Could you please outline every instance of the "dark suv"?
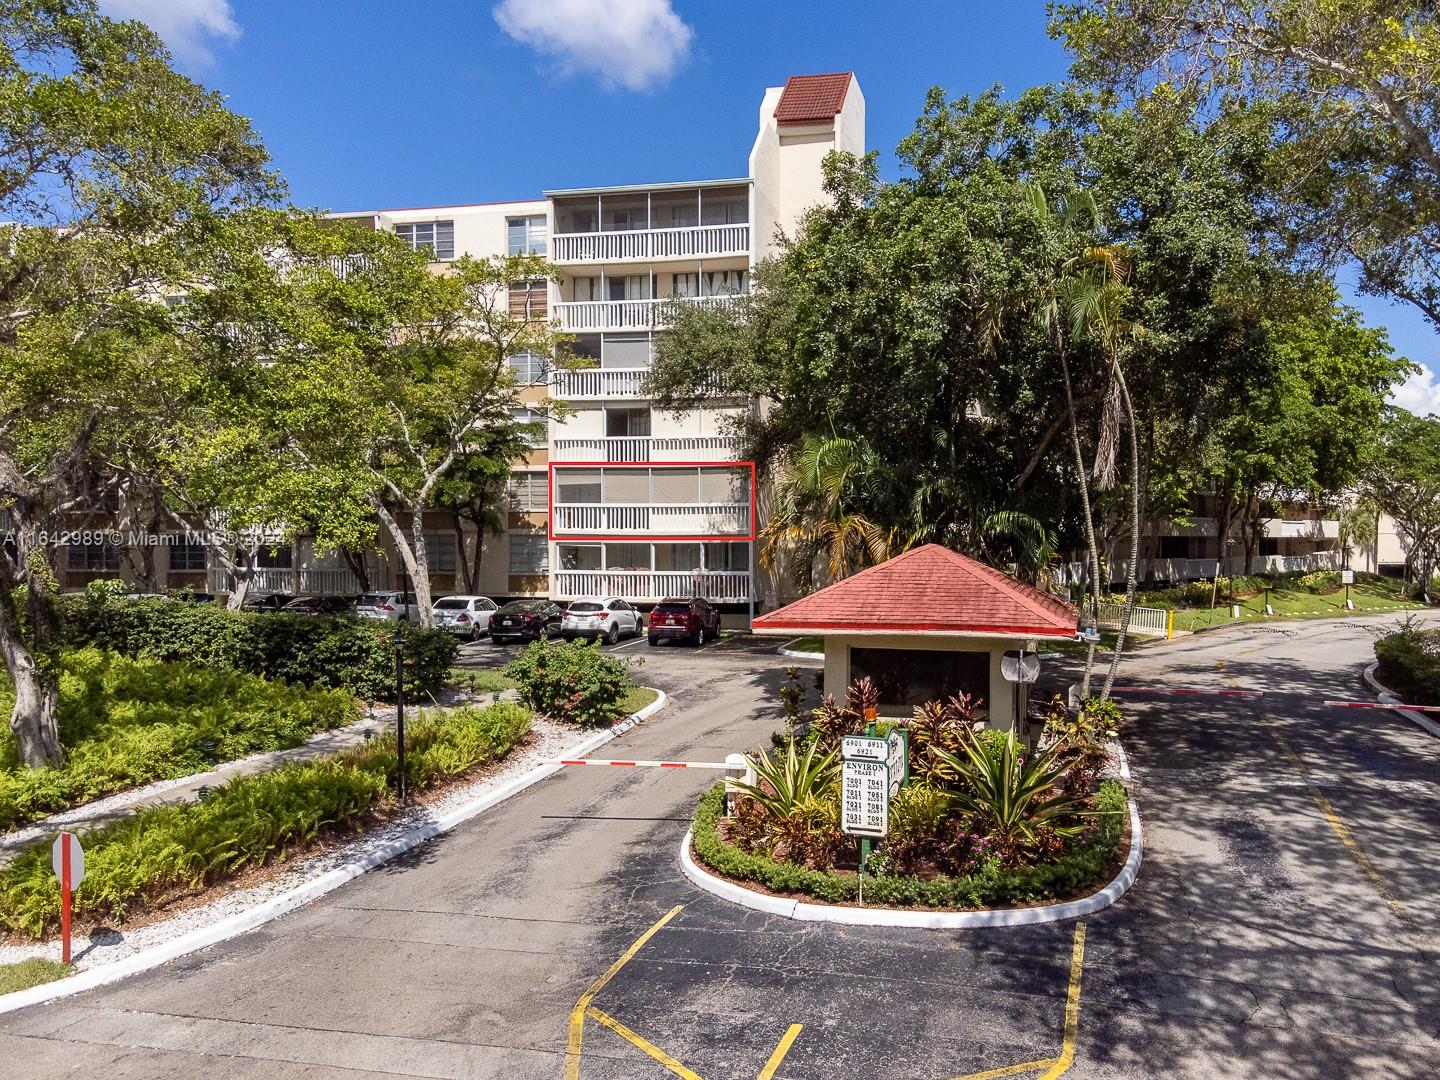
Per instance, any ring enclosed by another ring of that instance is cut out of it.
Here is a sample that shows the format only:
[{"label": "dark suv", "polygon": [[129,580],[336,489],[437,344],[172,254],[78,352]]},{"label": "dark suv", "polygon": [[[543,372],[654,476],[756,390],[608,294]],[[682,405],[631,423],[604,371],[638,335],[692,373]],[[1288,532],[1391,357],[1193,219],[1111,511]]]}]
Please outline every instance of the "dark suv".
[{"label": "dark suv", "polygon": [[653,646],[665,639],[681,639],[697,646],[718,638],[720,634],[721,619],[718,610],[707,601],[701,598],[687,599],[665,599],[655,606],[650,614],[648,638],[649,644]]},{"label": "dark suv", "polygon": [[517,600],[503,605],[491,616],[490,629],[492,642],[500,644],[508,640],[538,639],[543,636],[559,633],[564,611],[557,603],[546,600]]}]

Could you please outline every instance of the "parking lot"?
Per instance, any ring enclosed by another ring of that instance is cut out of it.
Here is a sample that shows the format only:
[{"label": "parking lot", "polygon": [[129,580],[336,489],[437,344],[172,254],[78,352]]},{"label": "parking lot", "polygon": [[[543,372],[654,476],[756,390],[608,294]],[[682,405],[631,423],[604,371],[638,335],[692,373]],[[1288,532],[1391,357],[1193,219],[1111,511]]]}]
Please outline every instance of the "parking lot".
[{"label": "parking lot", "polygon": [[[1326,708],[1326,697],[1357,695],[1370,629],[1355,622],[1227,633],[1142,651],[1124,670],[1130,751],[1145,823],[1146,857],[1137,886],[1115,906],[1082,921],[1016,929],[944,932],[801,924],[745,910],[694,889],[679,871],[676,852],[698,793],[714,779],[685,770],[574,769],[538,785],[445,837],[261,930],[110,988],[2,1019],[0,1045],[33,1076],[294,1076],[748,1078],[1232,1077],[1432,1077],[1436,1050],[1439,855],[1431,841],[1440,788],[1435,741],[1410,723],[1390,715]],[[636,678],[672,694],[668,708],[612,745],[630,757],[704,760],[763,743],[778,721],[775,693],[787,664],[770,641],[726,640],[699,649],[639,644],[620,651],[646,660]],[[465,664],[496,666],[513,651],[481,642],[462,650]],[[1264,690],[1260,697],[1166,695],[1173,688]]]}]

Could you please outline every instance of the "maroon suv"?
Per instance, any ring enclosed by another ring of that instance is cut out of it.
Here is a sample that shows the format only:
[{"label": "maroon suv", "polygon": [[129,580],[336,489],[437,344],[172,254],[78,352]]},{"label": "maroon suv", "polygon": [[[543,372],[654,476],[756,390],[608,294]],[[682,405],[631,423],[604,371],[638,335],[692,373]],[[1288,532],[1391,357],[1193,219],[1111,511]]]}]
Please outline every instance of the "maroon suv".
[{"label": "maroon suv", "polygon": [[657,645],[661,640],[672,639],[684,640],[697,646],[720,637],[721,618],[718,609],[702,598],[687,599],[665,599],[655,606],[650,614],[648,640],[651,646]]}]

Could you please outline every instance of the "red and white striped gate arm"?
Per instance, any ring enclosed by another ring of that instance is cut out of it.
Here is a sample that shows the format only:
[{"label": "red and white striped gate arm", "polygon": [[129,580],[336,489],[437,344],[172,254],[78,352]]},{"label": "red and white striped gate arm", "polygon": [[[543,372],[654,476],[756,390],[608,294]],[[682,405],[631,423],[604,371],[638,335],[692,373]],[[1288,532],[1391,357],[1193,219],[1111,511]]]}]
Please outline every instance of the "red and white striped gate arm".
[{"label": "red and white striped gate arm", "polygon": [[1334,700],[1328,700],[1323,703],[1328,706],[1354,708],[1393,710],[1403,710],[1423,712],[1440,712],[1440,706],[1426,706],[1397,703],[1367,702],[1354,702]]},{"label": "red and white striped gate arm", "polygon": [[644,760],[580,759],[559,759],[548,763],[569,766],[609,766],[632,767],[691,768],[725,770],[734,770],[744,766],[719,762],[695,762]]}]

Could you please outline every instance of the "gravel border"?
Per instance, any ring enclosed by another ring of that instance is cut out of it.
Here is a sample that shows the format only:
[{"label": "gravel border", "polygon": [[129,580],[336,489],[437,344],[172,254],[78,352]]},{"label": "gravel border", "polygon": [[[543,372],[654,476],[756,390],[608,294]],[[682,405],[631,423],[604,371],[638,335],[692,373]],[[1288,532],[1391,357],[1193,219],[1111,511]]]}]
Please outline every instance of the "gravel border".
[{"label": "gravel border", "polygon": [[[129,976],[238,935],[308,903],[348,881],[449,830],[564,768],[557,764],[544,764],[558,757],[583,757],[663,709],[669,698],[658,689],[656,701],[616,725],[573,744],[574,730],[536,717],[531,726],[536,737],[525,749],[507,756],[500,770],[471,784],[457,785],[427,804],[399,813],[381,828],[300,861],[260,885],[234,891],[204,905],[123,934],[99,936],[95,941],[77,935],[72,943],[76,975],[0,997],[0,1013],[70,995]],[[59,960],[61,944],[56,942],[0,947],[0,964],[38,956]]]}]

